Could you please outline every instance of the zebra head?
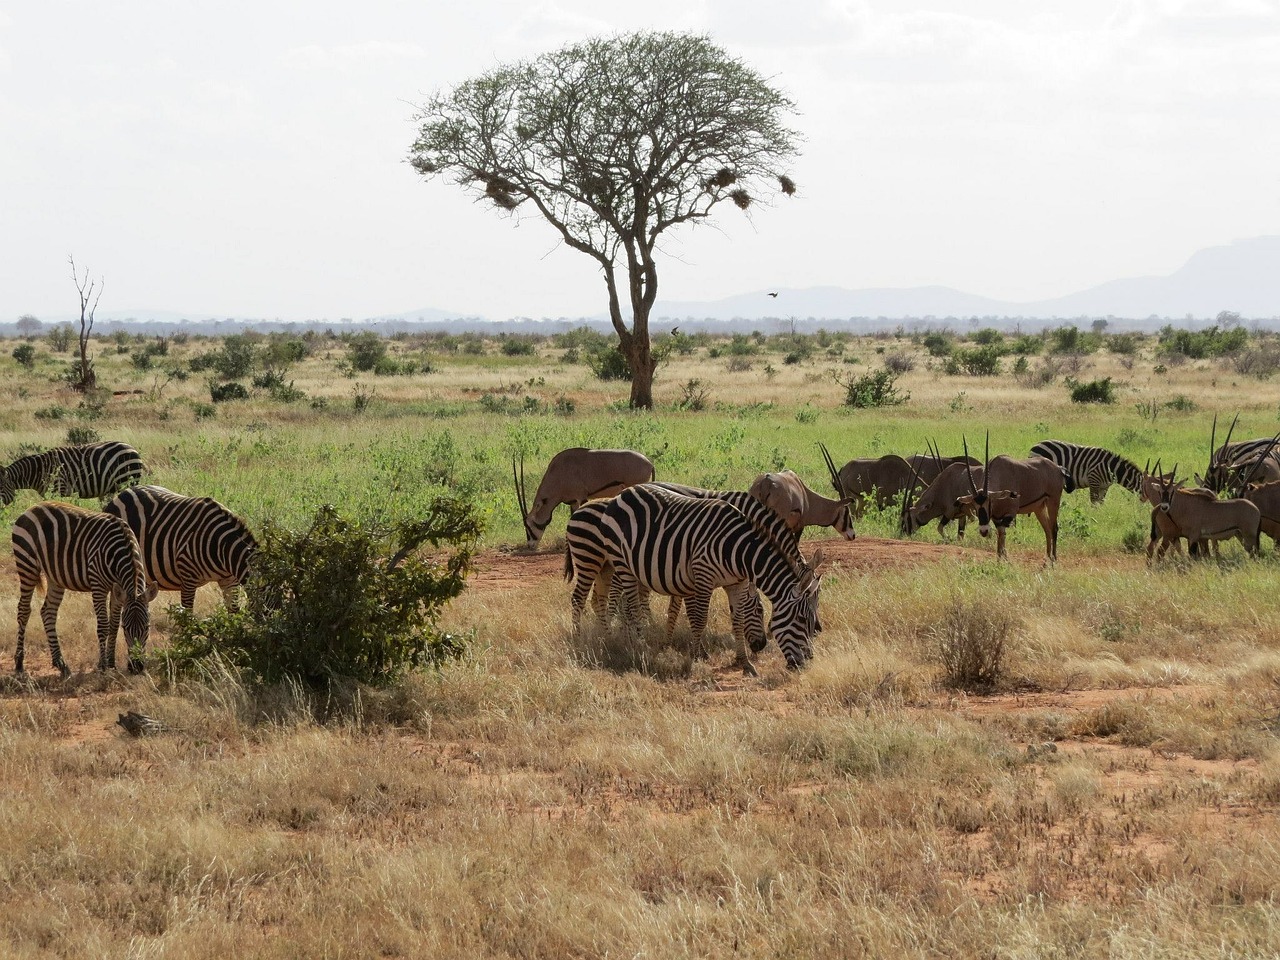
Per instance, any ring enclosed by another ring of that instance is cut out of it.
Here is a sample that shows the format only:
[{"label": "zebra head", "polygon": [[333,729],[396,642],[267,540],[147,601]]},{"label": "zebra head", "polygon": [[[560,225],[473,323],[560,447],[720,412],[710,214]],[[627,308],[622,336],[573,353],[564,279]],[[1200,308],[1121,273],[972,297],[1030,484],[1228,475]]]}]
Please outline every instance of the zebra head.
[{"label": "zebra head", "polygon": [[143,672],[145,668],[142,658],[146,648],[149,635],[149,602],[156,596],[158,589],[154,581],[148,579],[146,589],[124,599],[121,617],[121,623],[128,652],[128,671],[135,674]]},{"label": "zebra head", "polygon": [[822,629],[817,613],[820,582],[820,566],[824,562],[820,547],[813,556],[811,562],[795,583],[774,606],[770,622],[770,632],[783,654],[789,669],[800,669],[812,658],[812,637]]}]

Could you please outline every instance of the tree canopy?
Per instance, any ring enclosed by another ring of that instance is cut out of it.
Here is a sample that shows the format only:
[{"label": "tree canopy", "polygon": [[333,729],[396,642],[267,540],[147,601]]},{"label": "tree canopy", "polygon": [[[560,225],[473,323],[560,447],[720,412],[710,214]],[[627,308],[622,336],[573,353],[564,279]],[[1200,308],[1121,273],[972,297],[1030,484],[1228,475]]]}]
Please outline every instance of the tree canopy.
[{"label": "tree canopy", "polygon": [[796,105],[756,72],[701,35],[645,32],[579,42],[526,62],[503,66],[434,96],[414,119],[421,126],[408,160],[426,178],[443,176],[487,198],[502,211],[535,210],[558,231],[565,244],[597,260],[607,287],[611,320],[632,372],[632,407],[652,407],[653,359],[647,322],[659,288],[655,252],[660,235],[676,225],[703,221],[726,200],[745,211],[760,197],[777,190],[790,196],[796,188],[782,166],[797,153],[798,134],[783,122]]}]

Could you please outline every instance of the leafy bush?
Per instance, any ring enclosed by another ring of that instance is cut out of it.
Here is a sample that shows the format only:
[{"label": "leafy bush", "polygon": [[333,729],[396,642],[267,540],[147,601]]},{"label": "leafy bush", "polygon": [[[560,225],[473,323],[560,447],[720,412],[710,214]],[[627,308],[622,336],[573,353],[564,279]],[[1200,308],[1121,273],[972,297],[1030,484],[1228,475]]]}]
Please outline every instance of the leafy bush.
[{"label": "leafy bush", "polygon": [[221,350],[213,354],[213,366],[221,376],[229,380],[245,377],[252,371],[256,361],[256,349],[252,340],[245,334],[225,336]]},{"label": "leafy bush", "polygon": [[1076,403],[1094,403],[1111,404],[1115,402],[1114,386],[1110,377],[1099,380],[1094,380],[1087,383],[1081,383],[1072,378],[1067,379],[1066,384],[1070,392],[1071,400]]},{"label": "leafy bush", "polygon": [[221,384],[210,381],[209,385],[211,400],[216,403],[232,400],[248,399],[248,391],[241,383],[233,381]]},{"label": "leafy bush", "polygon": [[1176,330],[1169,324],[1160,330],[1159,341],[1161,351],[1170,357],[1180,356],[1192,359],[1201,359],[1233,353],[1244,348],[1249,343],[1249,333],[1244,327],[1235,327],[1221,331],[1216,324],[1200,331]]},{"label": "leafy bush", "polygon": [[69,429],[66,436],[66,442],[71,445],[84,445],[98,442],[102,439],[100,434],[94,428],[86,426],[77,426]]},{"label": "leafy bush", "polygon": [[348,348],[348,360],[353,370],[361,372],[369,372],[374,370],[380,362],[386,357],[388,349],[386,341],[372,331],[365,331],[349,339]]},{"label": "leafy bush", "polygon": [[[241,613],[224,609],[206,619],[181,610],[175,614],[175,629],[168,657],[180,671],[218,654],[266,684],[292,679],[321,690],[339,679],[384,687],[410,669],[437,664],[464,651],[463,640],[437,629],[440,607],[463,591],[473,545],[482,533],[482,523],[470,502],[453,498],[435,499],[424,519],[385,528],[344,518],[331,505],[320,508],[308,529],[293,532],[268,521],[246,585],[248,603]],[[444,558],[424,559],[415,553],[425,543],[453,548]]]},{"label": "leafy bush", "polygon": [[501,352],[506,356],[535,356],[535,337],[525,335],[504,335],[501,339]]},{"label": "leafy bush", "polygon": [[910,397],[910,393],[900,393],[896,388],[897,375],[887,369],[882,369],[859,378],[841,383],[846,388],[845,405],[856,408],[872,408],[904,404]]},{"label": "leafy bush", "polygon": [[915,368],[916,362],[914,358],[908,354],[901,352],[893,352],[885,355],[883,362],[885,368],[896,374],[903,374],[911,371]]},{"label": "leafy bush", "polygon": [[1010,346],[1009,352],[1019,356],[1031,356],[1038,355],[1043,349],[1045,341],[1043,336],[1035,335],[1023,335],[1017,337]]},{"label": "leafy bush", "polygon": [[12,352],[12,357],[21,366],[30,372],[34,367],[36,354],[34,346],[29,343],[23,343],[16,347]]},{"label": "leafy bush", "polygon": [[937,332],[931,332],[924,336],[922,343],[930,356],[939,358],[949,356],[953,349],[951,337],[943,333]]},{"label": "leafy bush", "polygon": [[1138,342],[1136,337],[1132,334],[1126,334],[1122,335],[1112,335],[1107,338],[1107,347],[1113,353],[1124,356],[1131,356],[1137,353],[1138,346]]},{"label": "leafy bush", "polygon": [[971,349],[955,350],[944,362],[943,367],[944,372],[949,375],[996,376],[1001,373],[1001,349],[995,346],[984,346]]},{"label": "leafy bush", "polygon": [[682,399],[677,405],[678,409],[694,412],[701,412],[707,407],[708,393],[701,379],[690,379],[682,388]]},{"label": "leafy bush", "polygon": [[632,377],[632,372],[626,357],[617,347],[612,345],[605,349],[593,352],[587,357],[587,363],[597,378],[603,381],[630,381]]},{"label": "leafy bush", "polygon": [[52,350],[57,353],[66,352],[69,348],[73,333],[69,324],[61,324],[50,328],[46,338]]},{"label": "leafy bush", "polygon": [[971,342],[986,346],[998,346],[1003,344],[1005,335],[995,328],[983,328],[972,333],[968,338]]}]

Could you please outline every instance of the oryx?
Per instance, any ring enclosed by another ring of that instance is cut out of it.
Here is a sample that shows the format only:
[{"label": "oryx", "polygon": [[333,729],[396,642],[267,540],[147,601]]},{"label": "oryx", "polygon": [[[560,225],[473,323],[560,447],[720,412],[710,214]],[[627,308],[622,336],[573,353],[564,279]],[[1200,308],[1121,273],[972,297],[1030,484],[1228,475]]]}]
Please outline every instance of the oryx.
[{"label": "oryx", "polygon": [[[1189,489],[1180,487],[1172,475],[1167,479],[1158,476],[1147,478],[1143,487],[1143,497],[1172,522],[1175,534],[1195,544],[1239,538],[1249,555],[1257,555],[1261,519],[1258,506],[1244,499],[1218,500],[1212,491],[1205,489]],[[1156,557],[1163,556],[1163,545]]]},{"label": "oryx", "polygon": [[786,470],[776,473],[764,473],[757,477],[748,492],[780,517],[790,530],[798,534],[805,526],[830,526],[848,540],[856,539],[850,508],[853,498],[845,496],[838,500],[831,500],[810,489],[793,471]]},{"label": "oryx", "polygon": [[984,467],[981,471],[982,486],[980,490],[972,471],[965,473],[971,492],[959,500],[968,511],[976,514],[980,535],[987,537],[994,521],[997,533],[997,555],[1002,558],[1007,556],[1005,542],[1007,530],[1019,514],[1034,513],[1039,521],[1046,536],[1047,563],[1056,562],[1056,546],[1059,532],[1057,518],[1067,477],[1058,465],[1044,457],[1034,456],[1022,461],[1002,454],[990,460],[988,432]]},{"label": "oryx", "polygon": [[[912,482],[904,496],[901,523],[901,533],[908,536],[937,518],[939,535],[943,535],[947,524],[953,520],[958,522],[957,537],[963,539],[967,519],[972,513],[961,500],[972,488],[975,481],[981,478],[981,465],[966,454],[964,458],[951,458],[949,463],[941,457],[936,446],[931,446],[929,458],[916,456],[911,459],[932,470],[923,474],[912,468]],[[914,490],[918,485],[922,492],[915,497]]]},{"label": "oryx", "polygon": [[961,458],[944,458],[933,450],[928,456],[917,454],[907,458],[892,454],[876,458],[863,458],[850,460],[837,470],[826,446],[819,444],[831,475],[833,486],[839,497],[851,499],[851,515],[856,518],[862,516],[869,501],[874,503],[877,509],[883,509],[912,487],[918,480],[927,485],[950,463],[968,462],[975,466],[978,461]]},{"label": "oryx", "polygon": [[1238,484],[1244,472],[1252,467],[1250,474],[1262,482],[1280,479],[1280,461],[1272,438],[1259,438],[1231,443],[1231,437],[1239,418],[1238,414],[1234,417],[1223,445],[1215,450],[1217,418],[1215,414],[1211,434],[1209,464],[1203,477],[1195,477],[1198,483],[1217,494]]},{"label": "oryx", "polygon": [[654,466],[646,456],[633,450],[617,449],[591,449],[575,447],[558,452],[551,460],[537,489],[531,509],[527,500],[522,456],[519,465],[519,473],[513,457],[513,477],[529,548],[537,545],[558,506],[567,503],[573,510],[589,500],[612,496],[633,485],[653,480],[655,476]]}]

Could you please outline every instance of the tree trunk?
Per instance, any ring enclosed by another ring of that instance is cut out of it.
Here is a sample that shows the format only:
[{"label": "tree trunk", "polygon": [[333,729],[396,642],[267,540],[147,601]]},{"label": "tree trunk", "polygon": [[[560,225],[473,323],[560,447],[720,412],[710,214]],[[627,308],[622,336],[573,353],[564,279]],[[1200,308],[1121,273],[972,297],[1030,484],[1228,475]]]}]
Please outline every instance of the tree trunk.
[{"label": "tree trunk", "polygon": [[632,336],[627,356],[632,375],[632,384],[629,405],[631,409],[653,409],[652,387],[656,368],[650,347],[649,337]]}]

